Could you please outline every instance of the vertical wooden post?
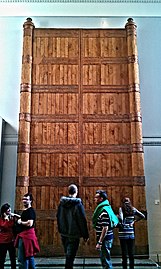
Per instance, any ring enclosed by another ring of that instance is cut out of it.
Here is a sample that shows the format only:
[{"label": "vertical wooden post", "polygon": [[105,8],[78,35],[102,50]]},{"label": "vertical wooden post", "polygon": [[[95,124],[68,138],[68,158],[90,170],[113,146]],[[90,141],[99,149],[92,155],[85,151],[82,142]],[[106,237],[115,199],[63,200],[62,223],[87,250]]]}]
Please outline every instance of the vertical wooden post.
[{"label": "vertical wooden post", "polygon": [[[129,101],[130,105],[131,125],[131,138],[132,152],[131,163],[133,183],[133,203],[137,208],[141,209],[146,207],[145,186],[144,165],[143,145],[142,140],[142,122],[140,102],[140,95],[139,74],[138,57],[137,46],[136,25],[133,20],[134,19],[129,18],[126,25],[127,39],[128,63],[129,85]],[[142,226],[142,230],[145,232],[143,237],[144,241],[142,248],[143,252],[147,251],[148,242],[147,235],[147,223],[143,221]],[[140,240],[140,236],[136,236],[136,253],[139,249],[140,252],[140,245],[142,244]],[[136,234],[140,234],[139,225],[136,228]],[[140,180],[140,184],[137,184],[137,179]]]},{"label": "vertical wooden post", "polygon": [[137,44],[137,36],[136,29],[137,27],[135,23],[132,18],[129,18],[127,23],[125,27],[126,28],[127,36],[127,46],[128,58],[129,90],[130,113],[131,117],[131,133],[132,155],[132,176],[143,176],[144,174],[143,154],[142,133],[142,122],[140,102],[140,96],[139,73],[138,59]]},{"label": "vertical wooden post", "polygon": [[22,71],[21,76],[20,100],[19,128],[19,139],[18,137],[19,143],[18,150],[17,171],[16,194],[16,209],[21,209],[21,200],[24,193],[28,192],[29,180],[29,165],[30,143],[30,133],[31,111],[31,90],[32,68],[32,61],[33,39],[33,35],[34,25],[31,18],[27,18],[27,19],[23,26],[24,29],[23,44]]}]

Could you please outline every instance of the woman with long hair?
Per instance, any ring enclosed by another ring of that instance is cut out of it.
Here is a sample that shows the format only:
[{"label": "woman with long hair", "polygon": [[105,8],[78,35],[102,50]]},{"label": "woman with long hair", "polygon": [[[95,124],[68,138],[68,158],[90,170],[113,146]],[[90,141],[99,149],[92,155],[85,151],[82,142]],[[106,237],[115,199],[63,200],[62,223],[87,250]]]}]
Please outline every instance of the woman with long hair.
[{"label": "woman with long hair", "polygon": [[15,217],[17,219],[19,216],[17,214],[11,213],[11,208],[9,204],[7,203],[6,203],[2,205],[0,215],[1,213],[0,220],[0,269],[4,269],[4,267],[7,251],[9,252],[9,255],[11,263],[11,269],[16,269],[16,251],[14,245],[14,238],[13,229],[15,221]]},{"label": "woman with long hair", "polygon": [[122,254],[122,267],[123,269],[127,269],[127,259],[129,256],[129,267],[130,269],[134,269],[134,255],[135,241],[134,224],[135,222],[145,218],[145,215],[136,209],[131,203],[130,199],[128,197],[124,197],[122,201],[122,205],[119,209],[119,218],[120,222],[119,235],[120,243]]}]

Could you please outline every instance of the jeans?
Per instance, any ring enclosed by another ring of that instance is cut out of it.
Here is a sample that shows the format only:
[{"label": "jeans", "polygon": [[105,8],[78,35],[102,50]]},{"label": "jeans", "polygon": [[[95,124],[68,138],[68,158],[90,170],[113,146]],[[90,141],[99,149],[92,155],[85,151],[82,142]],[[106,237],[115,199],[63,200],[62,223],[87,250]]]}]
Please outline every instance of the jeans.
[{"label": "jeans", "polygon": [[33,256],[29,257],[26,258],[25,255],[23,241],[20,237],[18,245],[18,255],[19,269],[35,269],[35,261]]},{"label": "jeans", "polygon": [[4,265],[7,252],[8,250],[9,254],[9,255],[11,263],[11,269],[16,269],[16,251],[14,246],[14,242],[10,242],[12,243],[4,243],[0,244],[0,269],[4,269]]},{"label": "jeans", "polygon": [[73,269],[73,265],[76,254],[79,246],[79,242],[81,240],[78,238],[70,238],[62,236],[61,239],[62,237],[63,248],[64,246],[64,251],[66,256],[65,269]]},{"label": "jeans", "polygon": [[134,256],[135,240],[133,239],[120,239],[120,242],[122,254],[122,263],[123,269],[127,269],[127,258],[129,255],[129,261],[130,269],[134,269]]},{"label": "jeans", "polygon": [[112,269],[112,264],[110,255],[110,251],[112,247],[113,241],[113,239],[108,240],[107,241],[106,236],[102,243],[102,246],[100,252],[100,257],[103,269]]}]

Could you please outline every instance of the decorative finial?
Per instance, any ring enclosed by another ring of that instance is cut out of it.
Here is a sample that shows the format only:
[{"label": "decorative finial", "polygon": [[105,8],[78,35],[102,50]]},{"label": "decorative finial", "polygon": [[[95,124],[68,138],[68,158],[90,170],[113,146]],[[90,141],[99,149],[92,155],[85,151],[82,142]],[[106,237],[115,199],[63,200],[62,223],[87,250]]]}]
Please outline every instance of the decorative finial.
[{"label": "decorative finial", "polygon": [[29,16],[26,20],[28,22],[32,22],[32,20]]},{"label": "decorative finial", "polygon": [[34,27],[34,25],[31,18],[29,17],[28,17],[25,22],[23,26],[25,27],[23,28],[27,28]]},{"label": "decorative finial", "polygon": [[125,27],[129,27],[127,28],[132,27],[137,28],[137,26],[133,19],[134,18],[129,18],[128,17],[127,22],[125,26]]},{"label": "decorative finial", "polygon": [[133,23],[134,22],[133,18],[129,18],[127,19],[128,23],[132,23],[131,22]]}]

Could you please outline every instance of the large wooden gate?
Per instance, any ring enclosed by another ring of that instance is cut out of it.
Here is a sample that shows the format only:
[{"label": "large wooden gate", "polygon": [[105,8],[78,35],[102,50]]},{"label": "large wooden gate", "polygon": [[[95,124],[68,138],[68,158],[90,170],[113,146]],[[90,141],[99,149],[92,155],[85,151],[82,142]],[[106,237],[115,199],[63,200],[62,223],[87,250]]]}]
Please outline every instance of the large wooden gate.
[{"label": "large wooden gate", "polygon": [[[56,212],[60,197],[67,194],[67,186],[71,183],[77,184],[79,188],[79,194],[85,206],[90,234],[90,242],[88,246],[80,245],[79,253],[87,256],[96,255],[95,248],[95,234],[92,227],[91,220],[92,213],[95,207],[94,200],[95,191],[100,188],[106,190],[110,201],[117,212],[122,197],[126,195],[131,198],[135,206],[141,210],[145,210],[145,187],[142,138],[142,126],[140,110],[140,99],[136,34],[136,26],[132,19],[129,19],[124,29],[97,29],[93,30],[77,29],[39,29],[34,27],[32,21],[29,17],[24,24],[24,31],[21,88],[20,113],[16,199],[16,209],[21,211],[22,207],[21,199],[23,194],[30,190],[34,197],[34,204],[37,214],[37,232],[41,248],[41,255],[61,255],[63,252],[56,222]],[[146,223],[145,221],[136,225],[136,249],[138,254],[146,254],[148,249]],[[116,229],[113,253],[118,254],[120,249]]]}]

